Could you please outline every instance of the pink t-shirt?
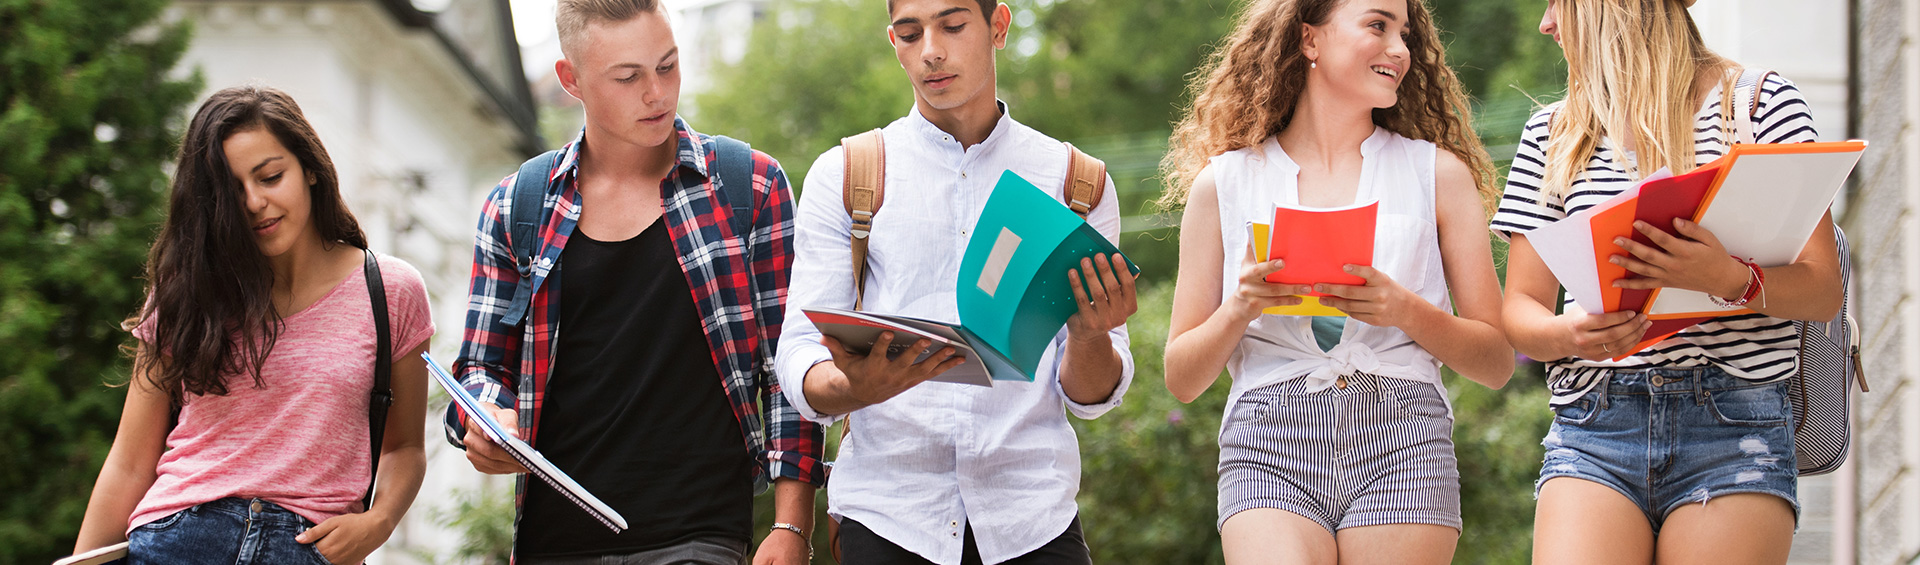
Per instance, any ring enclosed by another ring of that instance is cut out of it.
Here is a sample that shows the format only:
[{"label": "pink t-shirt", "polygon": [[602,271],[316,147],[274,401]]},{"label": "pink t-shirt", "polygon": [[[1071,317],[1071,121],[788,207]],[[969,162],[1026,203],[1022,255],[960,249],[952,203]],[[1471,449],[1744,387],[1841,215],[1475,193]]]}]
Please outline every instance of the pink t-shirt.
[{"label": "pink t-shirt", "polygon": [[[267,499],[317,523],[336,515],[360,511],[359,503],[372,477],[368,414],[377,339],[364,274],[358,269],[313,305],[286,318],[284,328],[261,370],[263,385],[257,388],[249,375],[229,375],[227,396],[188,396],[158,464],[157,477],[129,520],[129,530],[195,505],[229,497]],[[397,360],[420,345],[434,333],[427,293],[418,271],[402,260],[382,255],[378,258],[388,303],[392,352]],[[141,341],[152,342],[151,326],[144,325],[133,331]],[[389,420],[387,426],[422,424]]]}]

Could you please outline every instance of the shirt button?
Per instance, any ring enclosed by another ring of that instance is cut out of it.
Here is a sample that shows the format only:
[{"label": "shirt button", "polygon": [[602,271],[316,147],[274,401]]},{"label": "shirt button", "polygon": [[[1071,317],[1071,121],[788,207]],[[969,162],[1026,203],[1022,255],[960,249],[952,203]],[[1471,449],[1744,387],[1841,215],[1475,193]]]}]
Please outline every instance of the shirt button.
[{"label": "shirt button", "polygon": [[957,521],[950,521],[950,527],[952,527],[957,528],[959,525]]},{"label": "shirt button", "polygon": [[969,178],[967,173],[963,171],[960,176],[963,179]]},{"label": "shirt button", "polygon": [[1348,387],[1348,382],[1343,376],[1336,381],[1336,387],[1340,389],[1344,389]]}]

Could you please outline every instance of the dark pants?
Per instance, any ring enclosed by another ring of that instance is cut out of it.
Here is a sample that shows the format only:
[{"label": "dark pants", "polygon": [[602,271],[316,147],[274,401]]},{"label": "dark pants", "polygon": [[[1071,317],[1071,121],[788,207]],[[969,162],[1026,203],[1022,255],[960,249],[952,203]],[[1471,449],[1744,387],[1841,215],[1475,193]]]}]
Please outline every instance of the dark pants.
[{"label": "dark pants", "polygon": [[631,554],[599,556],[575,557],[516,558],[517,562],[528,565],[746,565],[749,555],[747,542],[724,538],[697,538],[668,547]]},{"label": "dark pants", "polygon": [[[887,541],[856,521],[846,518],[841,523],[841,550],[844,557],[843,565],[855,565],[934,564],[928,560]],[[1091,565],[1091,558],[1077,516],[1062,534],[1036,550],[1004,562],[1008,565]],[[962,558],[962,565],[983,565],[970,525],[965,529]]]}]

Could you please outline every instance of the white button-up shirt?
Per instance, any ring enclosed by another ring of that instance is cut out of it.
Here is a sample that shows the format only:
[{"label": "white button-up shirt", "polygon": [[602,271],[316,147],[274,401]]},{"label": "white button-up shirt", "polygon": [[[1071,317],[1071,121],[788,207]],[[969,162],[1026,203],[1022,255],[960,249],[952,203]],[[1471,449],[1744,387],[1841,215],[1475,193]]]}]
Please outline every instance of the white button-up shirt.
[{"label": "white button-up shirt", "polygon": [[[1121,379],[1110,397],[1094,406],[1075,403],[1061,390],[1057,375],[1067,333],[1063,328],[1040,361],[1033,382],[997,381],[990,387],[928,381],[882,403],[854,412],[828,487],[831,515],[856,520],[884,539],[939,564],[961,563],[963,529],[971,524],[983,562],[998,563],[1031,552],[1062,534],[1076,515],[1080,465],[1077,441],[1064,413],[1092,419],[1119,405],[1134,371],[1124,325],[1109,334],[1123,365]],[[870,236],[868,276],[862,307],[868,311],[957,322],[956,289],[962,256],[987,200],[1002,172],[1011,170],[1059,199],[1068,171],[1068,150],[1059,142],[1009,118],[1004,113],[987,139],[968,149],[915,111],[885,127],[885,194]],[[800,310],[815,307],[852,308],[854,301],[850,248],[850,219],[843,203],[844,149],[837,147],[820,156],[809,171],[799,203],[788,311],[778,347],[777,372],[786,396],[803,416],[824,424],[834,419],[813,410],[801,385],[809,368],[832,359],[817,329]],[[1087,220],[1111,241],[1119,232],[1118,206],[1108,178],[1108,192]]]}]

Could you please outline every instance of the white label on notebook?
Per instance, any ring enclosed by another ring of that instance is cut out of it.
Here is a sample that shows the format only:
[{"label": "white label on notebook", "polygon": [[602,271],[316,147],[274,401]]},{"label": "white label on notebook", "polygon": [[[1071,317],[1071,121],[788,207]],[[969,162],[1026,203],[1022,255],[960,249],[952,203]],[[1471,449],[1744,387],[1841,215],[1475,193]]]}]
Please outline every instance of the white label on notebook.
[{"label": "white label on notebook", "polygon": [[1003,227],[995,242],[984,266],[977,284],[979,288],[990,296],[994,296],[1007,268],[1021,241],[1020,237],[1007,228]]}]

